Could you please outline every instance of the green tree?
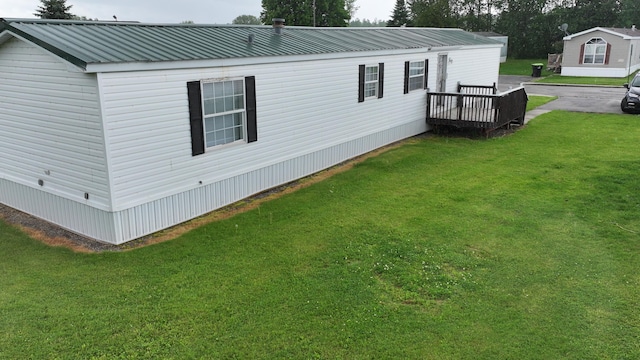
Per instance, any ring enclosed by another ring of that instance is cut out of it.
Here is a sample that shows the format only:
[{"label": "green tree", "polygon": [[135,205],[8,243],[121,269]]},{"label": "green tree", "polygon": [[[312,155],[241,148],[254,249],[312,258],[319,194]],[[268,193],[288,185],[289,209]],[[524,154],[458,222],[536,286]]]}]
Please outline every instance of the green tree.
[{"label": "green tree", "polygon": [[72,6],[72,5],[66,6],[66,0],[41,0],[41,4],[36,11],[34,15],[43,19],[73,19],[74,15],[69,12]]},{"label": "green tree", "polygon": [[235,18],[232,22],[232,24],[247,25],[260,25],[262,24],[260,20],[255,16],[251,15],[240,15]]},{"label": "green tree", "polygon": [[85,21],[100,21],[97,18],[93,19],[92,18],[88,18],[85,16],[83,16],[73,15],[72,19],[74,20]]},{"label": "green tree", "polygon": [[[345,4],[345,0],[262,0],[262,10],[260,18],[263,23],[270,24],[273,18],[281,18],[285,19],[287,25],[294,26],[313,26],[315,21],[315,26],[323,26],[342,27],[347,26],[350,16]],[[314,2],[315,4],[315,17],[314,14]]]},{"label": "green tree", "polygon": [[457,25],[456,17],[453,12],[449,0],[412,0],[409,4],[413,26],[426,27],[437,27],[441,28],[450,27],[456,27]]},{"label": "green tree", "polygon": [[549,8],[552,0],[507,0],[504,4],[499,18],[496,24],[495,31],[505,35],[509,36],[509,53],[511,57],[518,58],[525,58],[546,57],[547,52],[552,48],[553,41],[549,37],[552,32],[557,37],[557,26],[561,24],[549,24]]},{"label": "green tree", "polygon": [[386,25],[386,21],[382,20],[374,19],[375,20],[361,19],[357,18],[351,21],[350,20],[349,26],[352,27],[385,27]]},{"label": "green tree", "polygon": [[[576,0],[572,12],[574,20],[574,27],[579,31],[584,30],[598,26],[605,27],[615,26],[621,14],[621,5],[619,0]],[[637,0],[634,5],[635,7],[639,6]]]},{"label": "green tree", "polygon": [[411,22],[407,5],[404,0],[397,0],[391,16],[391,19],[387,21],[386,26],[390,27],[411,26]]},{"label": "green tree", "polygon": [[360,7],[355,5],[355,4],[357,0],[344,0],[345,4],[345,8],[349,15],[351,20],[353,18],[356,12],[359,8]]},{"label": "green tree", "polygon": [[452,7],[453,13],[457,15],[458,28],[459,27],[469,31],[490,31],[493,27],[496,0],[459,0],[452,3]]},{"label": "green tree", "polygon": [[640,6],[638,6],[637,0],[620,0],[620,12],[617,23],[617,26],[631,28],[632,25],[637,25],[635,26],[640,27]]}]

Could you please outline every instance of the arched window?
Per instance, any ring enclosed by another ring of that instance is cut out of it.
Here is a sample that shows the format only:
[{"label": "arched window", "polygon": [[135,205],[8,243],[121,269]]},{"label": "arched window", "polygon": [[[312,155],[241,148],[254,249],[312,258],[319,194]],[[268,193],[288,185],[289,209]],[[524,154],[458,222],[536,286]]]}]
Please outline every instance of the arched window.
[{"label": "arched window", "polygon": [[584,44],[582,44],[581,49],[580,63],[587,64],[608,64],[610,49],[611,45],[607,43],[604,39],[598,37],[596,38],[592,38]]}]

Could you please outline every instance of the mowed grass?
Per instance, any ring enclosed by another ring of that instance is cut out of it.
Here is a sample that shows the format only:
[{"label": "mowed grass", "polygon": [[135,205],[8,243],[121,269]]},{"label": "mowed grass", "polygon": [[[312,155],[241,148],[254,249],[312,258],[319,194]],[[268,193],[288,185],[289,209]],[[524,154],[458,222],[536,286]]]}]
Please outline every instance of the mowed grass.
[{"label": "mowed grass", "polygon": [[543,63],[542,76],[552,74],[552,72],[546,70],[547,59],[517,59],[507,58],[506,62],[500,64],[499,75],[507,75],[532,76],[532,64]]},{"label": "mowed grass", "polygon": [[633,74],[628,78],[591,77],[567,76],[562,76],[559,74],[550,74],[542,78],[535,80],[536,82],[554,84],[566,84],[585,85],[608,86],[618,86],[623,87],[624,84],[630,82],[631,79],[633,79]]},{"label": "mowed grass", "polygon": [[533,95],[528,95],[528,99],[527,104],[526,111],[529,111],[554,100],[558,98],[555,96]]},{"label": "mowed grass", "polygon": [[353,169],[229,219],[206,225],[171,241],[123,253],[82,254],[41,245],[7,224],[0,224],[0,358],[149,358],[447,359],[640,359],[640,181],[639,122],[632,116],[553,112],[540,116],[514,135],[486,140],[433,137],[412,139],[402,146],[356,165]]}]

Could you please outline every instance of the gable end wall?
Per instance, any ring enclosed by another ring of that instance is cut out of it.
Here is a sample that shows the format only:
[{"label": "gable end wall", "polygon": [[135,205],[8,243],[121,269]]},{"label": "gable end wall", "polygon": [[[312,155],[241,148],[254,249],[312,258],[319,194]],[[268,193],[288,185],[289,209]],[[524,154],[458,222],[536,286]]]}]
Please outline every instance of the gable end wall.
[{"label": "gable end wall", "polygon": [[88,214],[95,210],[107,210],[111,208],[96,75],[70,71],[70,66],[47,52],[21,39],[13,38],[0,45],[0,133],[0,202],[50,221],[58,223],[78,223],[77,229],[103,226],[87,222],[84,226],[74,214]]}]

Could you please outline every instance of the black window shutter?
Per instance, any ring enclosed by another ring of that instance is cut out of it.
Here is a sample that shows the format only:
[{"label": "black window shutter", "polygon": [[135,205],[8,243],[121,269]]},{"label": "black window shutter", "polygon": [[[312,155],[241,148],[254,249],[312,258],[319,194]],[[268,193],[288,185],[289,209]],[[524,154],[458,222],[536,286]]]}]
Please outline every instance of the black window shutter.
[{"label": "black window shutter", "polygon": [[579,64],[583,64],[584,53],[585,49],[585,44],[583,43],[580,48],[579,59]]},{"label": "black window shutter", "polygon": [[364,102],[364,93],[365,73],[365,65],[359,65],[359,73],[358,94],[358,102]]},{"label": "black window shutter", "polygon": [[189,112],[190,118],[191,139],[192,145],[192,156],[203,154],[205,150],[202,109],[201,100],[201,89],[199,81],[187,82]]},{"label": "black window shutter", "polygon": [[610,64],[609,63],[610,56],[611,50],[611,44],[609,43],[607,43],[606,48],[606,53],[604,63],[606,65]]},{"label": "black window shutter", "polygon": [[425,59],[424,68],[424,89],[426,90],[428,87],[428,78],[429,64],[429,60],[427,59]]},{"label": "black window shutter", "polygon": [[383,96],[383,92],[384,72],[384,63],[379,63],[378,68],[378,98],[382,98]]},{"label": "black window shutter", "polygon": [[410,64],[409,61],[405,61],[404,72],[404,94],[407,94],[409,91],[409,68]]},{"label": "black window shutter", "polygon": [[257,141],[257,122],[256,101],[256,97],[255,76],[249,76],[245,78],[246,105],[247,127],[247,142],[253,142]]}]

